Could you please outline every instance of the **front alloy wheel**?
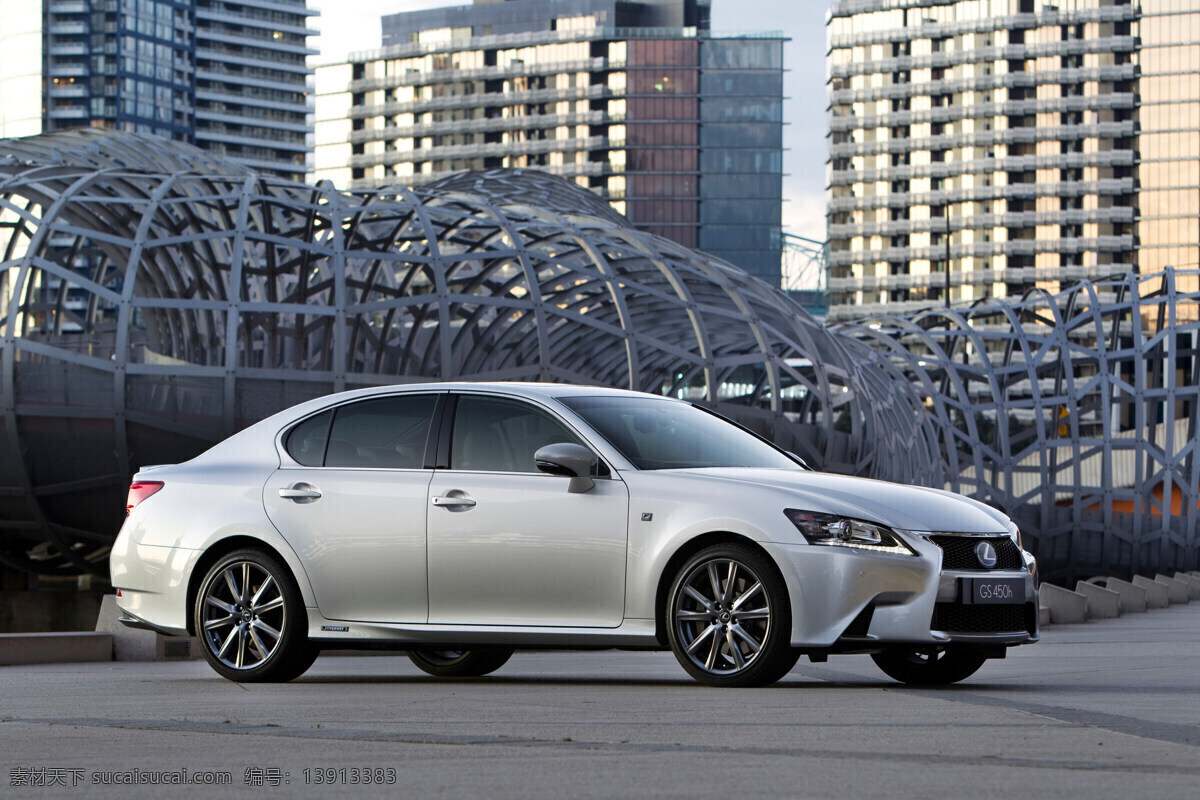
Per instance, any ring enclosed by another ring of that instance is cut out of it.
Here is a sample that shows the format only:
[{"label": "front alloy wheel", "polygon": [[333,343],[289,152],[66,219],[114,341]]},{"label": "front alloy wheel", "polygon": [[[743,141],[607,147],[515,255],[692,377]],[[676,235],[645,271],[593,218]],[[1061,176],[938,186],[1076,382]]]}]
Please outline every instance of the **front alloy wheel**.
[{"label": "front alloy wheel", "polygon": [[668,599],[668,633],[672,649],[683,668],[700,682],[712,686],[730,687],[763,686],[777,681],[795,665],[798,655],[790,646],[790,611],[785,585],[774,564],[763,554],[742,545],[720,545],[703,550],[691,558],[678,573]]},{"label": "front alloy wheel", "polygon": [[222,676],[238,682],[267,682],[291,680],[306,671],[316,658],[319,650],[308,641],[303,602],[286,568],[270,555],[256,550],[235,551],[218,561],[208,572],[199,591],[194,612],[195,627],[206,660]]}]

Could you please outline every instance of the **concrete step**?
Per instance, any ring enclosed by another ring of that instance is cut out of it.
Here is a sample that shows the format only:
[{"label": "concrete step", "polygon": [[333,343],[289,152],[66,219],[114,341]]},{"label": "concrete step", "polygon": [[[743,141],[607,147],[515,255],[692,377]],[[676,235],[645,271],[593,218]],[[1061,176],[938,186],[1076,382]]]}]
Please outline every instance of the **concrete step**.
[{"label": "concrete step", "polygon": [[1168,576],[1160,574],[1156,574],[1154,581],[1167,587],[1169,600],[1172,605],[1185,604],[1189,602],[1188,585],[1184,582]]},{"label": "concrete step", "polygon": [[1146,589],[1123,580],[1115,578],[1108,578],[1104,584],[1105,588],[1117,592],[1120,596],[1122,614],[1135,613],[1143,613],[1148,610]]},{"label": "concrete step", "polygon": [[1087,608],[1089,619],[1106,619],[1119,617],[1121,613],[1121,595],[1117,592],[1086,581],[1078,581],[1075,591],[1087,598]]},{"label": "concrete step", "polygon": [[152,631],[130,628],[119,622],[121,612],[115,603],[116,595],[104,595],[96,623],[96,630],[111,634],[113,642],[113,659],[119,661],[160,661],[193,659],[202,657],[199,643],[194,637],[176,636],[166,636]]},{"label": "concrete step", "polygon": [[1189,597],[1190,600],[1200,600],[1200,579],[1190,574],[1177,572],[1174,577],[1178,580],[1182,580],[1188,587]]},{"label": "concrete step", "polygon": [[1168,608],[1170,604],[1169,591],[1167,587],[1153,580],[1140,575],[1133,576],[1132,583],[1136,586],[1140,586],[1146,590],[1146,603],[1148,609],[1159,609]]},{"label": "concrete step", "polygon": [[85,632],[50,632],[46,633],[30,633],[0,634],[0,665],[9,665],[111,661],[113,657],[113,637],[107,633]]},{"label": "concrete step", "polygon": [[1088,602],[1085,596],[1076,592],[1051,584],[1043,583],[1039,590],[1040,603],[1048,607],[1051,613],[1051,619],[1054,624],[1076,624],[1088,622]]}]

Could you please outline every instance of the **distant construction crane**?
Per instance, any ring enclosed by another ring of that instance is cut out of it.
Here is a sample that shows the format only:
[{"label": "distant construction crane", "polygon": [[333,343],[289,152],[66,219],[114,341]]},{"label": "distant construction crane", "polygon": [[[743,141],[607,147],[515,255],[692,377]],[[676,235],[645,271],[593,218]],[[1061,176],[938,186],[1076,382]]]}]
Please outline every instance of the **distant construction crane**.
[{"label": "distant construction crane", "polygon": [[828,243],[785,232],[782,236],[782,288],[814,316],[824,318],[828,311],[827,268]]}]

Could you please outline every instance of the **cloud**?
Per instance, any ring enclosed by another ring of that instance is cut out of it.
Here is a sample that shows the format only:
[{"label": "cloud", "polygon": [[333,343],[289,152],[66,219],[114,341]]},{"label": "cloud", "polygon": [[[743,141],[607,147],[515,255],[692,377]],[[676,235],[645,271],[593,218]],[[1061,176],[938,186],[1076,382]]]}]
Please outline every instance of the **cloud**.
[{"label": "cloud", "polygon": [[826,206],[824,193],[810,190],[791,191],[785,196],[782,217],[784,232],[822,242],[826,240]]}]

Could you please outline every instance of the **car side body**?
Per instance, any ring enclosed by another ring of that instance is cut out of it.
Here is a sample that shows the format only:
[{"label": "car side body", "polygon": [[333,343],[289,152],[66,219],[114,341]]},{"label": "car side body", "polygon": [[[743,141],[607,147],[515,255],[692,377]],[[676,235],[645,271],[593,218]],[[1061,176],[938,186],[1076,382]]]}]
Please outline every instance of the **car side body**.
[{"label": "car side body", "polygon": [[[1038,639],[1036,562],[1021,546],[1017,526],[995,509],[949,492],[811,471],[792,461],[784,466],[639,467],[628,451],[669,434],[680,400],[596,387],[516,383],[440,383],[362,389],[312,400],[265,419],[183,464],[142,468],[133,480],[154,490],[132,508],[112,550],[111,576],[126,623],[171,634],[198,634],[198,595],[215,565],[233,552],[259,551],[282,566],[301,604],[289,621],[313,653],[325,648],[379,647],[445,653],[545,647],[666,648],[690,629],[683,621],[701,611],[713,625],[724,624],[715,603],[687,610],[681,571],[699,552],[734,547],[715,564],[739,564],[751,576],[777,571],[786,605],[770,617],[782,648],[820,660],[832,652],[917,653],[917,660],[967,650],[980,661]],[[621,449],[597,429],[591,408],[615,406],[639,409]],[[496,436],[513,419],[530,438],[561,425],[544,462]],[[402,414],[429,414],[425,429],[397,422],[375,447],[371,439],[388,401]],[[593,456],[593,474],[573,477],[554,463],[580,446]],[[320,456],[309,456],[297,438],[326,425]],[[742,646],[731,633],[725,656],[754,659],[758,638]],[[697,678],[716,685],[743,685],[731,660],[728,674]],[[966,594],[986,578],[979,591],[1012,593],[1000,603]],[[330,434],[335,419],[361,443],[357,447]],[[1001,556],[991,568],[971,558],[972,548]],[[858,544],[846,526],[867,531]]]}]

